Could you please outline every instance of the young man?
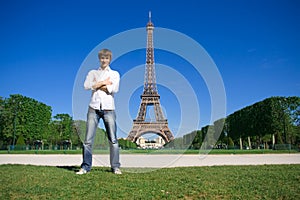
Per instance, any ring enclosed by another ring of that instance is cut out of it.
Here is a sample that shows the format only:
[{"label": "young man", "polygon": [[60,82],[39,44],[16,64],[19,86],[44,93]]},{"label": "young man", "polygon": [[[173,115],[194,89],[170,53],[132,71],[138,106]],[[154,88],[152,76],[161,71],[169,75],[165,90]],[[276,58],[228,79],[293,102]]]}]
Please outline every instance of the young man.
[{"label": "young man", "polygon": [[112,58],[112,52],[107,49],[103,49],[99,51],[98,55],[100,62],[100,68],[97,70],[91,70],[88,74],[84,83],[84,88],[92,91],[92,93],[89,105],[87,117],[86,132],[85,140],[83,146],[83,161],[81,165],[81,169],[75,174],[85,174],[91,170],[92,164],[92,149],[96,132],[99,123],[100,117],[103,120],[107,134],[108,139],[110,147],[110,162],[111,168],[113,173],[117,174],[121,174],[120,168],[119,155],[119,147],[117,138],[116,133],[116,119],[114,99],[114,94],[119,91],[119,86],[120,76],[118,72],[111,69],[109,65]]}]

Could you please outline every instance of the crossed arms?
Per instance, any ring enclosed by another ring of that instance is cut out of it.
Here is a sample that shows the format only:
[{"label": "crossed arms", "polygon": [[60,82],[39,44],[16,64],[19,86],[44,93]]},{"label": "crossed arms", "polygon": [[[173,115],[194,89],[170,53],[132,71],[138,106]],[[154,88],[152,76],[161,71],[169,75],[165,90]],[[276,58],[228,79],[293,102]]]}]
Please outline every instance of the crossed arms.
[{"label": "crossed arms", "polygon": [[95,90],[93,91],[100,90],[105,92],[108,94],[114,93],[118,92],[119,88],[119,86],[120,76],[118,72],[110,72],[110,75],[105,80],[97,81],[96,70],[93,70],[89,72],[85,80],[84,84],[84,88],[87,90]]},{"label": "crossed arms", "polygon": [[[112,85],[112,80],[111,82],[110,77],[109,77],[103,81],[96,82],[92,87],[94,90],[98,90],[98,89],[103,91],[107,93],[109,93],[108,88],[107,90],[107,85]],[[96,81],[95,78],[94,81]]]}]

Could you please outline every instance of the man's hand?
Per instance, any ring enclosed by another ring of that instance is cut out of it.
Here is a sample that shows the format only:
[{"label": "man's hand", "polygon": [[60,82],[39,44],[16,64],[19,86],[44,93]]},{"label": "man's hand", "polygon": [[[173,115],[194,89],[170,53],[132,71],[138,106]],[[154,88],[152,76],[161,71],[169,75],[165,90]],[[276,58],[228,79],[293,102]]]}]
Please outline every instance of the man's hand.
[{"label": "man's hand", "polygon": [[102,82],[103,85],[112,85],[112,82],[110,81],[110,77],[109,77],[103,81]]},{"label": "man's hand", "polygon": [[103,81],[96,82],[93,86],[93,89],[97,90],[99,89],[105,92],[109,92],[107,90],[107,88],[106,86],[108,85],[112,85],[112,83],[110,79],[110,77],[109,77]]}]

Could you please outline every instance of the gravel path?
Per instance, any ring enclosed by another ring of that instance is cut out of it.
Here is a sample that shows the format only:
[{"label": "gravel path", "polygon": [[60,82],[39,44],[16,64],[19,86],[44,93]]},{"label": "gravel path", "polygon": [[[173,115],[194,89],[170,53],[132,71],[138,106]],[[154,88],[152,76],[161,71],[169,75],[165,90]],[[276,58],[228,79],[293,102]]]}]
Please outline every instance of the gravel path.
[{"label": "gravel path", "polygon": [[[159,168],[178,167],[201,166],[235,165],[254,165],[277,164],[300,164],[300,154],[262,154],[230,155],[200,155],[202,154],[194,155],[180,155],[166,154],[162,155],[140,154],[120,154],[120,160],[123,168]],[[41,165],[42,166],[80,166],[82,159],[82,155],[72,155],[60,154],[50,155],[28,154],[0,154],[0,165],[7,164]],[[93,155],[93,166],[109,166],[109,155],[105,154],[106,155]]]}]

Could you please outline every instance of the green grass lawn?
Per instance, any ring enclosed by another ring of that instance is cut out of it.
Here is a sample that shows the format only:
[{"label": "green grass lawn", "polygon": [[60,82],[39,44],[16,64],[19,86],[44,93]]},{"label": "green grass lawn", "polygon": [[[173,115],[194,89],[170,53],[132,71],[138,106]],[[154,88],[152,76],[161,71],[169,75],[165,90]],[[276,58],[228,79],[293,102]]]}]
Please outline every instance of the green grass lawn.
[{"label": "green grass lawn", "polygon": [[274,165],[252,166],[225,166],[203,167],[171,168],[160,169],[145,173],[130,173],[126,169],[122,175],[115,175],[109,172],[109,168],[97,167],[93,168],[91,173],[83,175],[76,175],[74,171],[79,167],[52,167],[20,165],[0,165],[0,199],[105,199],[212,199],[300,199],[300,165]]}]

